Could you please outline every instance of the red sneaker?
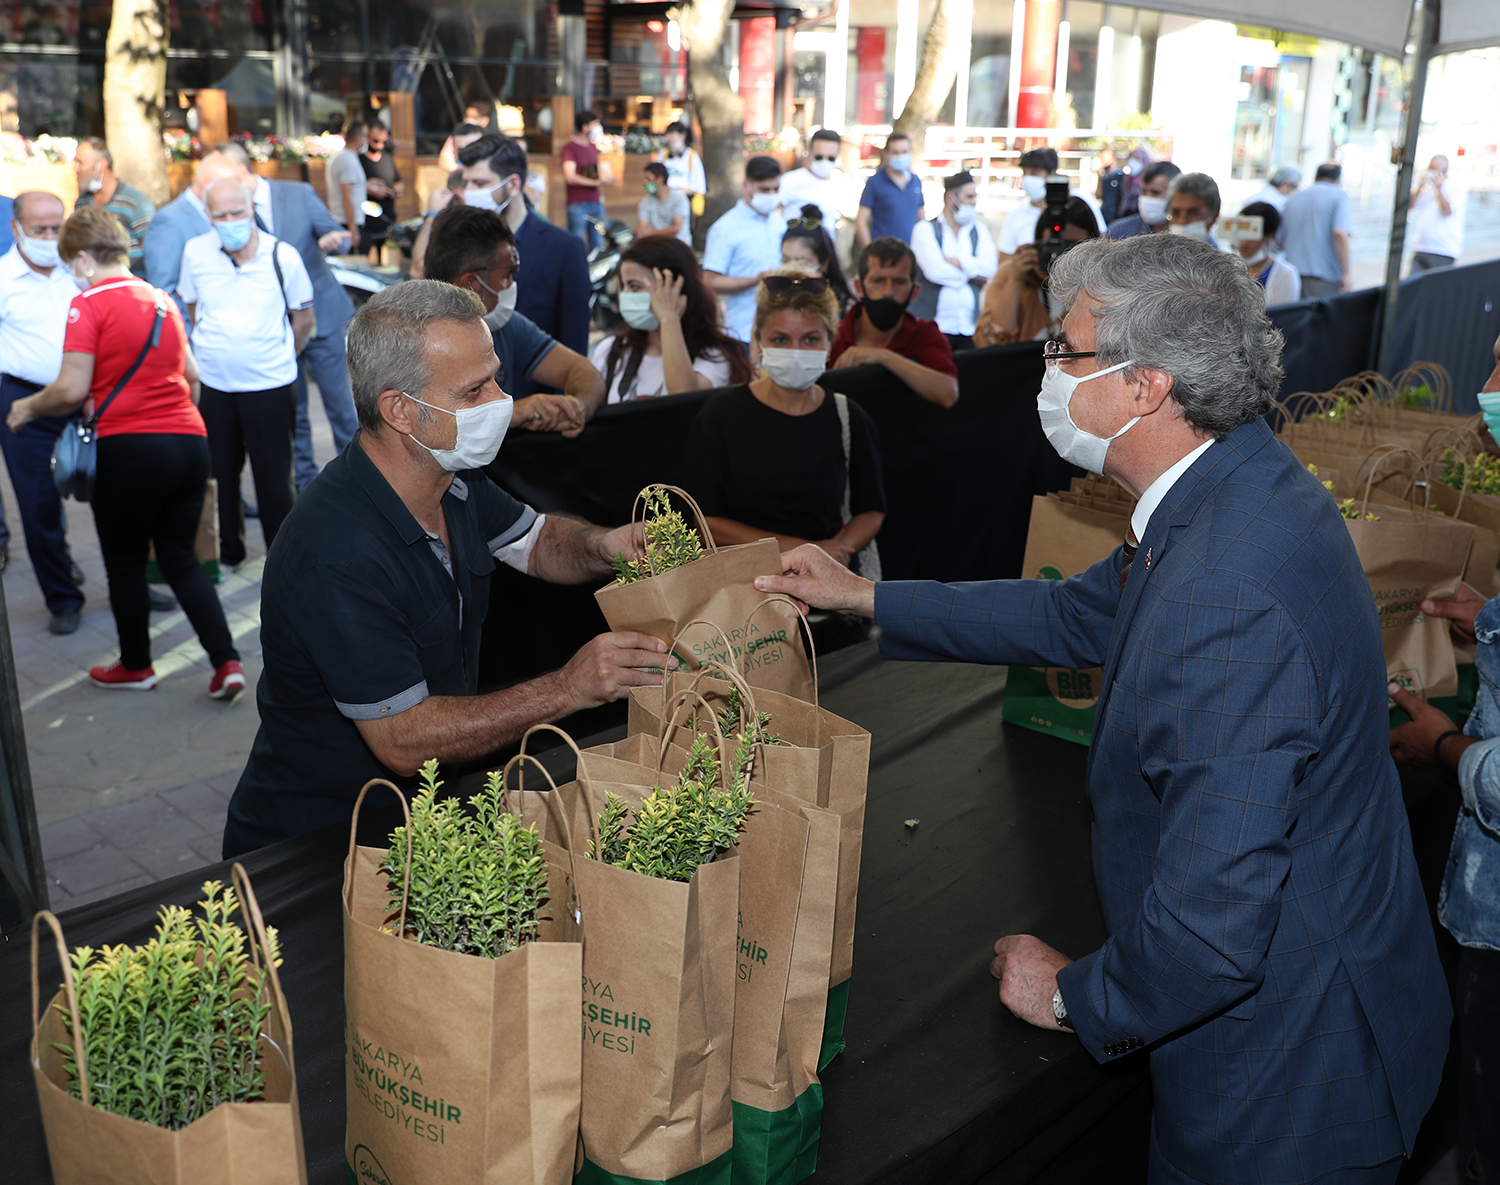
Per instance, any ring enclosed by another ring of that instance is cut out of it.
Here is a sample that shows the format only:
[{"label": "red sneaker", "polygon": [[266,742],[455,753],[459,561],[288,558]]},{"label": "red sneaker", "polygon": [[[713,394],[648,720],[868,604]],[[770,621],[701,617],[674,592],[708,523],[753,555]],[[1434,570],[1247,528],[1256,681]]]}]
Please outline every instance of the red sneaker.
[{"label": "red sneaker", "polygon": [[240,661],[231,660],[218,667],[208,690],[209,698],[233,700],[245,689],[246,681]]},{"label": "red sneaker", "polygon": [[117,660],[110,665],[91,668],[88,675],[94,685],[104,688],[143,691],[148,691],[156,687],[158,680],[152,667],[136,670],[129,670],[123,667],[121,661]]}]

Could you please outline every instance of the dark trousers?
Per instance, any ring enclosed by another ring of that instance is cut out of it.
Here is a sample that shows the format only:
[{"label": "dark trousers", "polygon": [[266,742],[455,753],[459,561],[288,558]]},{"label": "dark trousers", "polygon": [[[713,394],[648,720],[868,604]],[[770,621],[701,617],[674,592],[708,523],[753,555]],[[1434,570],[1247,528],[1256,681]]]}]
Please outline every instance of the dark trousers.
[{"label": "dark trousers", "polygon": [[1456,261],[1454,257],[1428,252],[1416,252],[1411,261],[1410,273],[1415,274],[1426,271],[1437,270],[1454,266]]},{"label": "dark trousers", "polygon": [[67,523],[63,503],[54,485],[51,470],[51,454],[56,440],[71,417],[41,417],[29,423],[17,434],[2,426],[13,402],[41,390],[40,386],[6,375],[0,377],[0,445],[11,477],[29,555],[48,609],[53,613],[82,606],[85,598],[72,580],[72,559],[66,538]]},{"label": "dark trousers", "polygon": [[121,662],[130,671],[151,666],[148,590],[145,573],[149,543],[154,545],[158,564],[215,667],[239,658],[214,586],[195,555],[195,542],[209,475],[208,447],[203,437],[165,434],[128,434],[101,438],[99,442],[94,514],[121,648]]},{"label": "dark trousers", "polygon": [[1309,275],[1302,275],[1300,296],[1302,300],[1317,299],[1337,295],[1340,291],[1340,280],[1329,280]]},{"label": "dark trousers", "polygon": [[968,350],[974,348],[972,336],[949,334],[944,333],[952,351]]},{"label": "dark trousers", "polygon": [[296,416],[295,383],[269,390],[224,392],[203,384],[199,407],[207,429],[213,476],[217,480],[221,562],[234,565],[243,561],[246,555],[244,522],[239,485],[241,472],[248,454],[254,478],[262,530],[268,550],[296,498],[293,480],[293,438]]},{"label": "dark trousers", "polygon": [[1459,1035],[1459,1094],[1458,1107],[1459,1165],[1464,1181],[1500,1183],[1500,951],[1461,946],[1455,986],[1455,1009]]},{"label": "dark trousers", "polygon": [[317,384],[337,452],[342,452],[355,434],[358,426],[347,365],[346,340],[347,324],[309,340],[300,359],[297,383],[297,418],[295,452],[296,485],[299,491],[318,475],[319,469],[315,459],[308,413],[308,378]]}]

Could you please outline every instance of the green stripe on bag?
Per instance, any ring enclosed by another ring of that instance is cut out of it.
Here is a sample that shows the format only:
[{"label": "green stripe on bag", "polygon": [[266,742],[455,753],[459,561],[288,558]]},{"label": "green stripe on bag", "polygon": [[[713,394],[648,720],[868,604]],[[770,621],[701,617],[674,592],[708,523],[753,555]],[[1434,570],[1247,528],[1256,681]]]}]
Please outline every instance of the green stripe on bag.
[{"label": "green stripe on bag", "polygon": [[730,1185],[732,1168],[733,1147],[711,1162],[698,1168],[666,1180],[636,1178],[608,1172],[585,1157],[583,1167],[574,1179],[574,1185]]},{"label": "green stripe on bag", "polygon": [[807,1088],[792,1106],[778,1112],[763,1111],[737,1102],[732,1104],[734,1121],[733,1173],[734,1185],[797,1185],[816,1170],[823,1101],[821,1084],[813,1084]]},{"label": "green stripe on bag", "polygon": [[829,990],[823,1040],[817,1068],[820,1072],[828,1066],[835,1057],[845,1049],[846,1045],[843,1035],[851,981],[847,980]]}]

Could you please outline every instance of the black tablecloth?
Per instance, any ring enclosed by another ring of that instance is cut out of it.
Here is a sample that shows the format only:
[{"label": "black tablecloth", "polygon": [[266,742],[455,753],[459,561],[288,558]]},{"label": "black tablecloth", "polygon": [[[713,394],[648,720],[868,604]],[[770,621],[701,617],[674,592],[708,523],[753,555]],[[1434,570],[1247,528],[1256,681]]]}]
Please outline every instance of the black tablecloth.
[{"label": "black tablecloth", "polygon": [[[1069,954],[1083,955],[1102,941],[1103,929],[1089,863],[1089,813],[1083,790],[1084,748],[1000,723],[1004,670],[972,666],[882,662],[869,644],[833,655],[824,664],[825,706],[873,731],[873,747],[846,1050],[824,1074],[826,1111],[817,1183],[1143,1180],[1146,1090],[1141,1065],[1097,1066],[1072,1036],[1033,1029],[1003,1011],[987,968],[995,938],[1006,933],[1033,933]],[[340,868],[348,833],[331,829],[252,853],[245,860],[269,923],[280,929],[312,1185],[341,1185],[343,1178],[344,1080]],[[44,1183],[51,1180],[29,1067],[29,951],[16,937],[0,953],[0,1111],[8,1134],[3,1180]],[[63,914],[69,945],[145,941],[161,902],[192,905],[204,878],[228,876],[222,864]],[[57,967],[49,955],[43,965],[45,995],[57,984]]]}]

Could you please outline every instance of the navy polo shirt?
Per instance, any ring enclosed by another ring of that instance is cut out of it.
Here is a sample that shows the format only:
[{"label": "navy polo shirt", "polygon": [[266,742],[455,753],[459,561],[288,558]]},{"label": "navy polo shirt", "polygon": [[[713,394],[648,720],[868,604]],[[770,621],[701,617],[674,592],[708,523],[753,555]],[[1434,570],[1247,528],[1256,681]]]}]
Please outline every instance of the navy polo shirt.
[{"label": "navy polo shirt", "polygon": [[558,343],[520,312],[513,312],[503,327],[497,330],[490,324],[493,345],[500,365],[494,380],[504,392],[518,398],[514,393],[523,380],[529,380],[535,369],[547,356]]},{"label": "navy polo shirt", "polygon": [[892,237],[909,243],[920,210],[924,203],[921,181],[915,174],[911,174],[904,189],[892,180],[886,168],[882,167],[871,176],[864,189],[860,201],[861,206],[872,210],[871,238]]},{"label": "navy polo shirt", "polygon": [[358,435],[295,502],[267,558],[262,584],[261,637],[264,667],[256,692],[261,725],[229,808],[224,844],[226,858],[277,840],[348,820],[360,789],[369,778],[384,777],[403,787],[415,785],[384,767],[364,742],[354,722],[384,718],[411,709],[430,696],[465,696],[477,693],[477,667],[495,552],[525,536],[537,520],[536,511],[514,500],[478,471],[458,473],[441,501],[452,552],[426,533],[363,449]]}]

